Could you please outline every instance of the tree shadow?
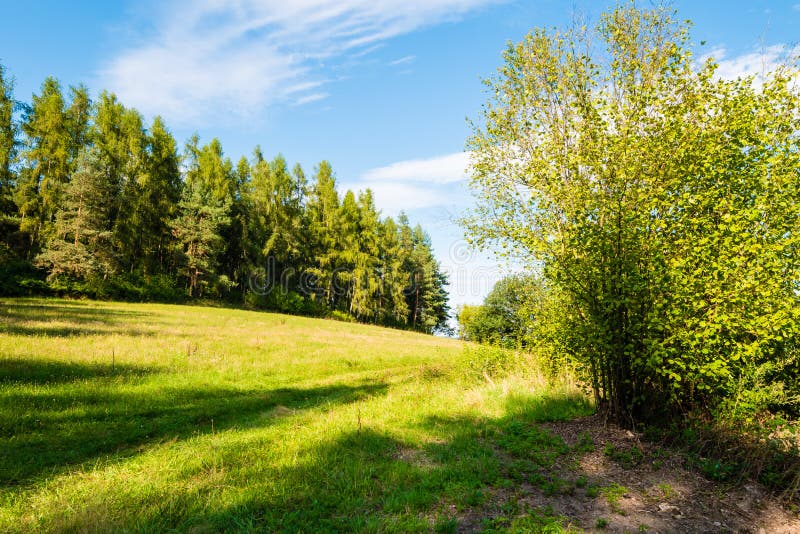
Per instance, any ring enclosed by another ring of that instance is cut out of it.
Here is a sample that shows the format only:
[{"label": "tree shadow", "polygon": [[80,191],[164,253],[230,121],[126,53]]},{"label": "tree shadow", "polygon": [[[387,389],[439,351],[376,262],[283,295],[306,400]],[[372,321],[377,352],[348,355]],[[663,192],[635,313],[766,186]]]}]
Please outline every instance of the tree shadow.
[{"label": "tree shadow", "polygon": [[[107,455],[123,457],[135,454],[146,446],[165,441],[234,428],[243,428],[272,424],[271,410],[281,407],[291,411],[309,409],[322,404],[341,404],[384,393],[387,386],[379,382],[367,382],[357,385],[338,384],[307,388],[247,389],[202,386],[192,383],[177,387],[145,382],[142,375],[154,372],[126,365],[120,372],[93,364],[57,365],[51,362],[35,363],[25,362],[30,377],[17,364],[5,365],[7,385],[0,395],[0,486],[25,484],[39,477],[57,473],[76,465]],[[51,382],[51,376],[62,372],[63,376]]]},{"label": "tree shadow", "polygon": [[[0,301],[0,333],[28,336],[61,337],[100,335],[109,334],[109,327],[115,332],[133,335],[152,335],[147,331],[129,326],[131,321],[151,315],[140,311],[90,307],[79,302],[61,303],[46,303],[38,301],[15,300],[13,301]],[[67,321],[69,325],[59,324]]]},{"label": "tree shadow", "polygon": [[[438,438],[422,444],[410,443],[384,432],[369,428],[346,432],[333,440],[306,451],[295,465],[279,468],[268,476],[278,482],[280,487],[266,496],[266,492],[252,491],[235,504],[222,509],[198,505],[196,494],[175,495],[145,518],[137,517],[137,527],[146,530],[225,530],[236,524],[244,531],[294,532],[381,531],[454,531],[470,525],[460,525],[456,516],[464,510],[481,504],[487,495],[487,488],[513,483],[513,472],[520,470],[521,457],[516,457],[515,447],[525,458],[524,446],[540,450],[539,462],[547,462],[563,453],[564,443],[537,426],[537,417],[550,406],[555,412],[564,412],[575,399],[558,397],[543,400],[530,412],[518,410],[498,419],[466,417],[425,417],[417,425]],[[184,510],[185,514],[177,517],[171,510]],[[532,469],[539,469],[539,465],[526,459]]]},{"label": "tree shadow", "polygon": [[159,368],[117,363],[111,364],[94,362],[90,363],[78,363],[54,360],[43,360],[30,355],[16,358],[0,358],[0,385],[8,384],[33,385],[61,384],[83,380],[114,377],[121,378],[127,378],[142,377],[159,372]]}]

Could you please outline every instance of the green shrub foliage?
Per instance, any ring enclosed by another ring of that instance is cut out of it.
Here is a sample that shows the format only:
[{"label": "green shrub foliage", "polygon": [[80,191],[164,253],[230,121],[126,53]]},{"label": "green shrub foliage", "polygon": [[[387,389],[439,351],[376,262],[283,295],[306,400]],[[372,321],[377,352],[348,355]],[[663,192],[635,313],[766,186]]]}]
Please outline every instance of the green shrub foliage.
[{"label": "green shrub foliage", "polygon": [[710,59],[698,64],[691,55],[688,26],[665,9],[641,10],[629,3],[603,15],[595,29],[578,25],[565,31],[535,30],[520,43],[509,45],[496,78],[486,81],[490,99],[469,143],[473,158],[471,183],[480,203],[464,223],[477,244],[500,243],[513,253],[539,263],[563,304],[549,338],[583,364],[599,405],[626,423],[713,407],[720,399],[739,398],[743,404],[779,402],[786,408],[798,400],[796,341],[800,319],[800,226],[800,144],[800,97],[796,88],[797,69],[785,65],[761,76],[726,81],[715,76],[716,64]]}]

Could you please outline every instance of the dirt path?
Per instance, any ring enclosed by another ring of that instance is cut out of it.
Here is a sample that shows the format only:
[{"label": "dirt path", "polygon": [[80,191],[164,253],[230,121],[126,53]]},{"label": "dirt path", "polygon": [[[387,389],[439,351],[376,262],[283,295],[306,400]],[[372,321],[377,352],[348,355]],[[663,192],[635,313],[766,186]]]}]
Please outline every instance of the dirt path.
[{"label": "dirt path", "polygon": [[760,484],[750,483],[732,489],[708,480],[698,473],[686,469],[681,455],[642,442],[631,432],[603,424],[599,417],[593,416],[572,421],[540,425],[574,447],[586,442],[585,452],[568,455],[559,460],[553,469],[565,483],[559,491],[543,491],[539,485],[523,483],[512,488],[492,489],[481,510],[472,510],[459,521],[459,530],[465,532],[485,529],[485,518],[508,512],[511,501],[515,510],[546,510],[553,515],[563,516],[562,526],[579,531],[620,533],[624,532],[675,533],[749,532],[770,534],[800,533],[800,517],[783,508]]}]

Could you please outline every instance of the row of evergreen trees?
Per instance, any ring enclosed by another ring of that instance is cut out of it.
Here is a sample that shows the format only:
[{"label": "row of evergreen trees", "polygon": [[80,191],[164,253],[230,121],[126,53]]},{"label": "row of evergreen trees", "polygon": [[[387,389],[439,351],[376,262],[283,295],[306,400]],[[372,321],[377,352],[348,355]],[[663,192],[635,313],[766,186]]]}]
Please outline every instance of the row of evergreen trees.
[{"label": "row of evergreen trees", "polygon": [[258,146],[250,162],[244,157],[234,166],[217,139],[203,146],[195,134],[182,152],[160,117],[147,128],[137,110],[124,107],[112,93],[104,92],[93,103],[85,86],[71,87],[67,97],[56,79],[48,78],[29,104],[14,101],[11,81],[0,64],[0,233],[6,264],[12,257],[46,271],[48,283],[109,283],[122,280],[144,287],[179,288],[187,297],[224,298],[287,311],[344,315],[361,321],[407,327],[429,332],[445,327],[448,315],[445,289],[446,279],[433,255],[429,238],[419,226],[412,228],[406,216],[381,218],[370,191],[339,195],[330,163],[321,161],[310,180],[298,164],[291,169],[281,155],[268,162]]}]

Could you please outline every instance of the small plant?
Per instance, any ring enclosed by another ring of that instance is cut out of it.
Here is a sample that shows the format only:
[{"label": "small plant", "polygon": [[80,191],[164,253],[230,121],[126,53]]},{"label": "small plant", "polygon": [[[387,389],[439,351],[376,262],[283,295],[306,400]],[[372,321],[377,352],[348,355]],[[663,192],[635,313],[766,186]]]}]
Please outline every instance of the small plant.
[{"label": "small plant", "polygon": [[595,447],[594,441],[591,435],[587,432],[581,432],[578,437],[577,441],[573,448],[574,451],[578,453],[586,453],[594,451]]},{"label": "small plant", "polygon": [[604,529],[608,526],[609,522],[606,518],[601,517],[596,520],[595,527],[599,529]]},{"label": "small plant", "polygon": [[662,495],[665,500],[669,500],[675,496],[676,492],[669,483],[662,483],[657,486]]},{"label": "small plant", "polygon": [[588,480],[586,476],[579,476],[575,481],[575,486],[578,488],[583,488],[587,486]]},{"label": "small plant", "polygon": [[731,479],[735,473],[736,467],[734,464],[725,462],[718,459],[708,458],[710,459],[701,458],[698,463],[700,470],[706,478],[716,481],[725,481]]},{"label": "small plant", "polygon": [[585,491],[585,495],[589,498],[594,498],[598,496],[600,491],[600,487],[594,484],[592,484],[587,487]]},{"label": "small plant", "polygon": [[458,528],[458,520],[455,518],[443,516],[438,518],[434,526],[434,532],[437,534],[453,534],[457,532]]},{"label": "small plant", "polygon": [[600,490],[608,503],[612,511],[621,515],[626,515],[619,505],[620,500],[628,491],[628,489],[613,482],[610,486],[605,487]]},{"label": "small plant", "polygon": [[610,458],[624,468],[629,469],[638,465],[644,460],[644,452],[637,446],[633,446],[629,448],[616,448],[614,445],[609,443],[604,448],[604,455]]},{"label": "small plant", "polygon": [[645,524],[639,524],[637,530],[641,533],[647,532],[649,530],[649,526]]}]

